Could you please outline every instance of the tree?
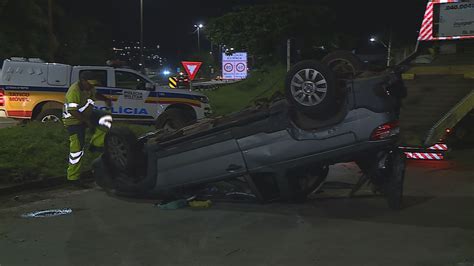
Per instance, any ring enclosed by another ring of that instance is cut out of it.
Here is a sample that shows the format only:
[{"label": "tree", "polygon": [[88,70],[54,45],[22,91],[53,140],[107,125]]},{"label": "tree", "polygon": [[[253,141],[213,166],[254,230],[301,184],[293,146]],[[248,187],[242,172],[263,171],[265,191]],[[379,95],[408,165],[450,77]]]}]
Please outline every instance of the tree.
[{"label": "tree", "polygon": [[47,16],[41,5],[46,1],[24,0],[20,1],[8,0],[2,0],[0,3],[0,28],[2,29],[0,33],[0,58],[6,58],[14,56],[33,57],[41,57],[48,52],[48,43],[47,24],[48,26]]},{"label": "tree", "polygon": [[108,37],[108,31],[99,19],[101,10],[94,10],[94,14],[88,10],[90,6],[78,1],[27,0],[0,0],[0,58],[3,59],[15,56],[28,57],[36,57],[53,61],[74,64],[103,64],[108,58],[109,52],[108,41],[112,38]]},{"label": "tree", "polygon": [[328,11],[327,7],[311,4],[300,5],[296,4],[280,3],[278,4],[264,5],[260,5],[245,7],[212,20],[208,24],[205,32],[207,36],[213,43],[222,44],[233,47],[237,50],[243,50],[247,51],[252,55],[262,59],[269,60],[278,58],[277,53],[283,53],[287,38],[299,39],[304,40],[304,47],[311,49],[315,46],[321,46],[333,39],[334,33],[331,26],[333,19]]}]

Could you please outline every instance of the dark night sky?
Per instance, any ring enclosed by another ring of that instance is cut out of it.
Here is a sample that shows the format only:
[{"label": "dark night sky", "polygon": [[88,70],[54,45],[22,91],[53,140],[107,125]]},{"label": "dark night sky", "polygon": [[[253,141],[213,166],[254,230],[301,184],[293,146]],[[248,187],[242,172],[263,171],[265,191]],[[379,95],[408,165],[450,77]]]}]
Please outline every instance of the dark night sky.
[{"label": "dark night sky", "polygon": [[[211,0],[207,1],[175,0],[160,1],[156,0],[144,0],[144,11],[145,25],[144,29],[145,41],[146,45],[160,44],[164,56],[173,58],[190,52],[196,49],[196,36],[193,32],[193,25],[200,22],[205,23],[209,18],[222,15],[236,7],[253,4],[264,3],[271,3],[275,1],[261,0]],[[427,0],[383,0],[377,1],[369,0],[353,1],[315,0],[311,1],[299,0],[293,0],[290,2],[305,3],[322,3],[333,7],[338,23],[336,30],[356,33],[365,39],[372,33],[384,34],[390,26],[400,38],[415,42],[416,32],[419,28]],[[88,11],[97,13],[112,31],[112,38],[119,40],[139,40],[139,24],[140,0],[81,0],[81,5],[86,6]],[[202,38],[202,46],[205,47],[210,44]]]}]

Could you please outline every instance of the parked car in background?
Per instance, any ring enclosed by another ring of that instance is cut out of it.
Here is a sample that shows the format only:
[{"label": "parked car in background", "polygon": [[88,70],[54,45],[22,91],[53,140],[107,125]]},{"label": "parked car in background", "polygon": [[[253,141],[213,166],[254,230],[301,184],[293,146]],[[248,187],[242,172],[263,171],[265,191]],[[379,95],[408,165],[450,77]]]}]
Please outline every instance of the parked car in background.
[{"label": "parked car in background", "polygon": [[[46,63],[38,59],[13,58],[4,61],[0,78],[0,117],[6,117],[25,120],[52,121],[59,121],[61,117],[65,94],[69,86],[77,81],[81,72],[87,71],[92,73],[97,83],[96,90],[113,101],[112,113],[115,120],[130,121],[144,123],[154,123],[158,128],[167,127],[176,129],[194,122],[205,117],[210,111],[210,106],[207,97],[200,93],[188,91],[178,91],[158,86],[147,77],[131,69],[119,68],[104,66],[75,66],[53,63]],[[104,103],[98,102],[96,107],[102,110],[106,108]]]}]

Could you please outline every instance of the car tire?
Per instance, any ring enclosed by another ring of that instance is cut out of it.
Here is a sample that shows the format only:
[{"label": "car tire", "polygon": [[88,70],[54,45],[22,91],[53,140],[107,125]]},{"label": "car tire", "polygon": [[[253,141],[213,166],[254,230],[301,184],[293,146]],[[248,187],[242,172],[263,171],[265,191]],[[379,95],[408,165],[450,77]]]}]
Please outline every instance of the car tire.
[{"label": "car tire", "polygon": [[135,172],[136,168],[139,164],[141,156],[141,147],[135,134],[129,128],[117,128],[113,127],[106,135],[104,143],[104,159],[113,172],[119,173],[130,174]]},{"label": "car tire", "polygon": [[327,55],[322,59],[322,63],[329,67],[335,74],[338,80],[347,80],[355,78],[358,75],[363,72],[364,66],[361,60],[355,55],[349,51],[336,51]]},{"label": "car tire", "polygon": [[36,116],[36,120],[43,123],[52,122],[57,123],[61,122],[62,114],[62,110],[58,109],[46,109],[48,110],[43,110]]},{"label": "car tire", "polygon": [[193,119],[190,114],[187,114],[184,110],[178,109],[168,109],[162,114],[161,114],[157,120],[156,124],[156,128],[159,129],[164,129],[170,131],[176,131],[193,123]]},{"label": "car tire", "polygon": [[328,67],[318,62],[309,60],[307,61],[302,61],[291,68],[286,77],[285,84],[285,94],[289,103],[299,111],[311,117],[323,118],[327,118],[334,114],[335,111],[339,109],[340,102],[338,100],[339,96],[336,87],[334,75]]},{"label": "car tire", "polygon": [[387,175],[387,179],[385,183],[385,194],[388,204],[391,209],[398,210],[402,208],[403,194],[403,188],[405,172],[406,165],[404,153],[398,149],[391,152],[388,162]]}]

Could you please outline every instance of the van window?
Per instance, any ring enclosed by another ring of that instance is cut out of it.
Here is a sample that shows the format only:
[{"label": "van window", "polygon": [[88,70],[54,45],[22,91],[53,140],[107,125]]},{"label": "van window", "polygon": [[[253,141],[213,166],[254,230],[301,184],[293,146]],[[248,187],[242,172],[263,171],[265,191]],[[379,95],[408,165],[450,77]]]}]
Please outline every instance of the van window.
[{"label": "van window", "polygon": [[144,89],[144,84],[148,83],[147,82],[147,81],[138,75],[133,73],[122,71],[116,71],[115,74],[116,87],[118,88],[127,89],[135,89],[133,90],[140,89]]},{"label": "van window", "polygon": [[107,71],[105,70],[81,70],[79,74],[79,75],[83,72],[87,72],[92,73],[93,79],[98,83],[94,86],[99,87],[107,87],[108,82],[107,81]]}]

